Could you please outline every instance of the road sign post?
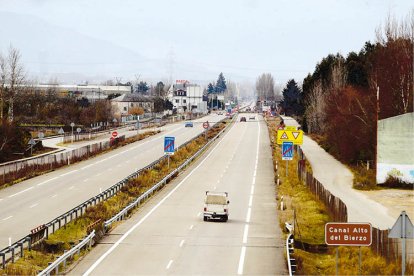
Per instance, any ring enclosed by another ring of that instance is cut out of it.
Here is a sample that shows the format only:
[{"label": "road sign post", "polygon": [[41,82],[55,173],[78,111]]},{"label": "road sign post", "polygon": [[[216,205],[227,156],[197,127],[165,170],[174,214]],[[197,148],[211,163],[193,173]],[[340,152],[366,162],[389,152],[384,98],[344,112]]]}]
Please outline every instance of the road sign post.
[{"label": "road sign post", "polygon": [[406,257],[406,239],[414,239],[414,228],[413,224],[408,216],[405,211],[402,211],[399,217],[391,229],[388,235],[389,238],[398,238],[402,239],[402,275],[405,275]]},{"label": "road sign post", "polygon": [[293,142],[283,142],[282,145],[282,160],[286,160],[286,176],[288,176],[288,162],[289,160],[293,160]]},{"label": "road sign post", "polygon": [[168,163],[168,169],[169,167],[170,159],[170,155],[173,155],[174,153],[174,151],[175,137],[167,136],[165,137],[164,138],[164,154],[168,155],[167,161]]},{"label": "road sign post", "polygon": [[207,121],[203,123],[203,127],[205,130],[205,140],[207,140],[207,131],[209,127],[209,122]]},{"label": "road sign post", "polygon": [[[331,222],[325,224],[325,242],[327,245],[346,246],[359,246],[359,271],[361,271],[361,246],[370,246],[372,242],[372,227],[370,223],[343,223]],[[338,263],[339,255],[338,246],[336,249],[336,275],[338,275],[339,270]]]}]

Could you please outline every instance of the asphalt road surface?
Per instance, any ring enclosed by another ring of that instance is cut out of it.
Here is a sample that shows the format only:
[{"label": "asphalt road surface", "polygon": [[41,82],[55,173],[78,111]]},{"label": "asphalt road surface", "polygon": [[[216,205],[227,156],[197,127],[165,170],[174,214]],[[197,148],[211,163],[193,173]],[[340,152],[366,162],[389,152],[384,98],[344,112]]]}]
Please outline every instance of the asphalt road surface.
[{"label": "asphalt road surface", "polygon": [[[275,189],[271,151],[267,128],[263,121],[237,122],[219,141],[214,143],[206,153],[176,179],[169,184],[129,219],[118,226],[107,236],[68,273],[72,275],[112,275],[116,274],[133,275],[227,275],[248,274],[275,275],[287,274],[284,256],[285,249],[279,226],[276,210]],[[206,190],[228,192],[230,202],[228,222],[203,221],[202,213]]]},{"label": "asphalt road surface", "polygon": [[195,121],[193,128],[184,128],[184,122],[165,126],[162,133],[98,156],[94,158],[62,168],[50,173],[27,180],[13,186],[0,190],[0,249],[9,245],[9,238],[14,242],[30,233],[30,230],[55,218],[121,180],[133,172],[147,165],[163,155],[163,136],[176,136],[176,147],[204,131],[201,122],[208,120],[213,123],[225,117],[213,114]]}]

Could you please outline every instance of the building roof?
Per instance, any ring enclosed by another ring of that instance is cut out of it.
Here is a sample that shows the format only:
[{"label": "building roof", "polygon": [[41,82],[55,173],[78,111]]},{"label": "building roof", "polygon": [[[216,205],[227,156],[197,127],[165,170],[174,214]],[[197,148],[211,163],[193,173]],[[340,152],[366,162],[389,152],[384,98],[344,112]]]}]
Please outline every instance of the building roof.
[{"label": "building roof", "polygon": [[120,96],[113,99],[112,100],[112,101],[117,102],[153,102],[153,97],[141,95],[135,93],[131,93],[129,94],[124,94]]}]

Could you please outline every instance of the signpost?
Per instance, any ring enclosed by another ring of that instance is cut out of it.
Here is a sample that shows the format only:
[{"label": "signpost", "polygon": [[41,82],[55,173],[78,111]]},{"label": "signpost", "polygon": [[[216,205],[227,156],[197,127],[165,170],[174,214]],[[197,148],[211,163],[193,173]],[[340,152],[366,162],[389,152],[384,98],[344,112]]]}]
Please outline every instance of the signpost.
[{"label": "signpost", "polygon": [[74,138],[73,129],[75,125],[73,122],[70,124],[72,131],[72,137],[71,142],[73,143],[74,142]]},{"label": "signpost", "polygon": [[302,145],[303,143],[303,131],[301,130],[286,130],[286,128],[282,130],[280,128],[277,132],[277,144],[281,144],[284,142],[293,142],[295,146],[296,145]]},{"label": "signpost", "polygon": [[113,138],[116,138],[118,136],[118,132],[117,131],[113,131],[111,135],[112,135]]},{"label": "signpost", "polygon": [[168,169],[169,167],[170,155],[173,155],[174,153],[174,151],[175,137],[167,136],[165,137],[164,138],[164,154],[168,155]]},{"label": "signpost", "polygon": [[414,239],[414,228],[413,224],[408,216],[405,211],[402,211],[399,217],[391,229],[388,235],[389,238],[398,238],[402,239],[402,275],[405,275],[406,257],[406,243],[405,239]]},{"label": "signpost", "polygon": [[210,126],[208,121],[204,122],[203,123],[203,127],[205,130],[205,138],[207,141],[207,130],[209,127]]},{"label": "signpost", "polygon": [[33,147],[36,143],[33,138],[31,138],[28,143],[30,146],[31,150],[31,154],[32,156],[32,151]]},{"label": "signpost", "polygon": [[283,142],[282,147],[282,160],[286,160],[286,176],[288,176],[288,162],[289,160],[293,160],[293,151],[294,153],[293,146],[293,142]]},{"label": "signpost", "polygon": [[[331,222],[325,224],[325,242],[327,245],[346,246],[359,246],[359,271],[361,274],[361,246],[370,246],[372,242],[372,227],[370,223],[343,223]],[[339,252],[337,247],[336,252],[336,275],[338,275],[338,266]]]}]

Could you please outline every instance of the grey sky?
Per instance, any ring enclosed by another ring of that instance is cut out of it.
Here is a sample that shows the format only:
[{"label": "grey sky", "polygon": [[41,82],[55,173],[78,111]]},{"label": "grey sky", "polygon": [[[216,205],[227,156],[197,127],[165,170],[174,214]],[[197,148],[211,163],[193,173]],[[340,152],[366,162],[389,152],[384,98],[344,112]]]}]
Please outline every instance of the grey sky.
[{"label": "grey sky", "polygon": [[278,83],[284,83],[292,77],[300,81],[311,71],[319,60],[330,53],[346,54],[350,51],[359,51],[367,40],[375,41],[375,29],[391,12],[398,18],[405,17],[414,6],[413,1],[353,0],[331,1],[314,0],[310,1],[291,1],[213,0],[205,1],[183,0],[120,1],[110,0],[34,0],[28,1],[0,0],[1,36],[0,48],[3,54],[10,43],[21,50],[26,69],[41,79],[56,74],[64,79],[90,79],[95,80],[122,76],[124,81],[133,78],[134,74],[140,74],[144,79],[168,79],[169,51],[173,51],[174,61],[173,79],[212,80],[222,71],[228,79],[254,81],[261,72],[271,72]]}]

